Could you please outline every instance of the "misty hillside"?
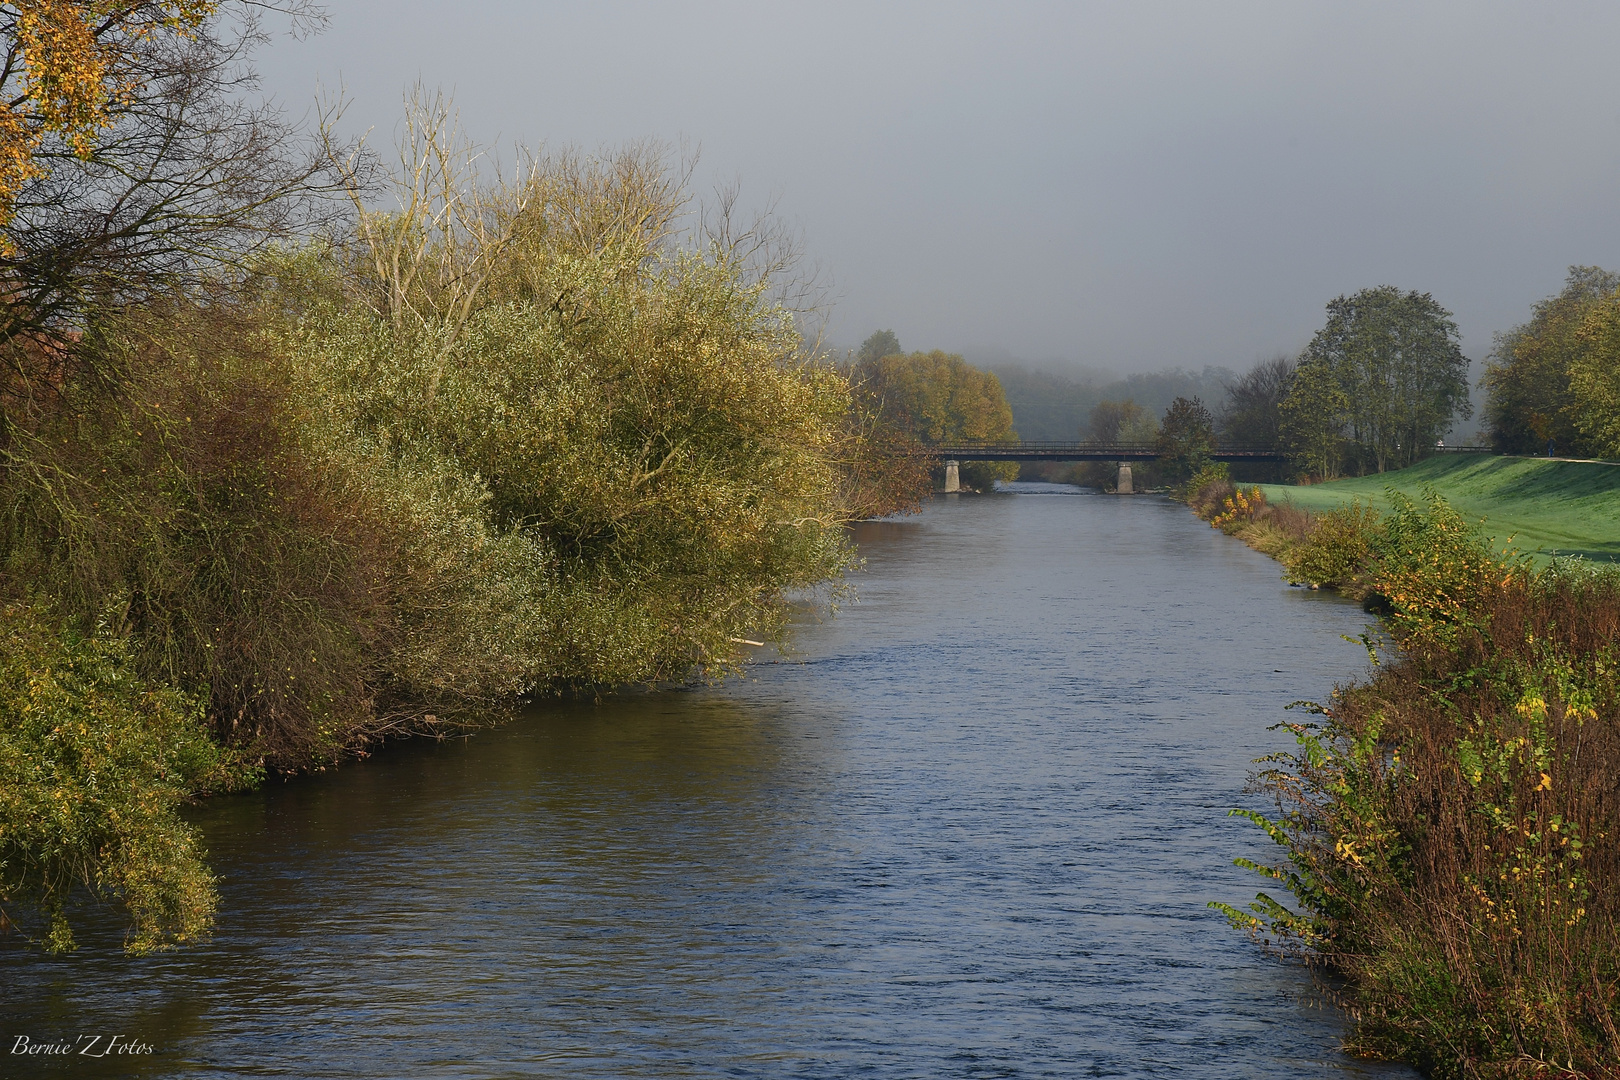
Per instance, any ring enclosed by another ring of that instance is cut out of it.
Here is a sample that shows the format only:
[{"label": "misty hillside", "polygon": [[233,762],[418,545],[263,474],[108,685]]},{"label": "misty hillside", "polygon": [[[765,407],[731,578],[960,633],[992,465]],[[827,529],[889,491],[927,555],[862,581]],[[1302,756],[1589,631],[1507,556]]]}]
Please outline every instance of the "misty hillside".
[{"label": "misty hillside", "polygon": [[1090,412],[1098,402],[1131,400],[1156,416],[1161,416],[1177,396],[1198,397],[1217,415],[1226,399],[1226,385],[1237,380],[1238,374],[1225,367],[1207,366],[1199,373],[1176,368],[1118,378],[1087,373],[1076,376],[1032,369],[1023,365],[1004,363],[987,365],[999,379],[1013,413],[1017,433],[1024,441],[1068,441],[1084,437]]}]

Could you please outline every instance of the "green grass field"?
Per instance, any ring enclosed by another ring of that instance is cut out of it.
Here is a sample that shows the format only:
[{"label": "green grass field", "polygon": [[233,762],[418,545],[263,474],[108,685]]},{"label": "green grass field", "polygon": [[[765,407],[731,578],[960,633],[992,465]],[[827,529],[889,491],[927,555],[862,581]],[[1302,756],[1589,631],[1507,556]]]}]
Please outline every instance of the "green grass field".
[{"label": "green grass field", "polygon": [[1533,554],[1539,563],[1554,555],[1578,555],[1600,561],[1620,561],[1620,464],[1510,457],[1443,456],[1432,458],[1404,470],[1310,486],[1261,485],[1269,502],[1288,501],[1309,510],[1323,510],[1356,500],[1383,509],[1387,507],[1386,489],[1393,488],[1418,501],[1431,488],[1466,516],[1484,521],[1484,530],[1499,546]]}]

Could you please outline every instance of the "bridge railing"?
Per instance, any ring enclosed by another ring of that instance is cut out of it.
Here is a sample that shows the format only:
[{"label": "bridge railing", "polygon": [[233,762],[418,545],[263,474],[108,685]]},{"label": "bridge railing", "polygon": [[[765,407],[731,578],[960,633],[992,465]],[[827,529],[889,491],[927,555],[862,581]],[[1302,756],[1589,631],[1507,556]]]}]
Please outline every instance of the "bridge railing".
[{"label": "bridge railing", "polygon": [[[1106,444],[1074,441],[1033,441],[1021,442],[978,440],[960,440],[928,447],[929,456],[940,459],[979,460],[1093,460],[1145,461],[1156,459],[1160,454],[1155,444],[1125,443]],[[1256,447],[1217,448],[1217,456],[1243,458],[1276,458],[1280,456],[1273,450]]]},{"label": "bridge railing", "polygon": [[[1156,445],[1135,443],[1104,444],[1076,441],[1052,441],[956,440],[926,448],[931,457],[972,460],[976,458],[1012,456],[1028,458],[1048,458],[1077,457],[1095,460],[1142,460],[1158,457]],[[1247,458],[1276,460],[1285,456],[1274,448],[1243,445],[1216,445],[1211,456],[1219,458],[1240,459]],[[1434,447],[1432,452],[1447,454],[1489,454],[1494,452],[1491,447],[1467,445]]]},{"label": "bridge railing", "polygon": [[1017,441],[995,440],[955,440],[930,449],[935,452],[951,451],[994,450],[1066,451],[1071,450],[1105,451],[1114,450],[1133,453],[1156,452],[1156,444],[1103,444],[1075,441]]}]

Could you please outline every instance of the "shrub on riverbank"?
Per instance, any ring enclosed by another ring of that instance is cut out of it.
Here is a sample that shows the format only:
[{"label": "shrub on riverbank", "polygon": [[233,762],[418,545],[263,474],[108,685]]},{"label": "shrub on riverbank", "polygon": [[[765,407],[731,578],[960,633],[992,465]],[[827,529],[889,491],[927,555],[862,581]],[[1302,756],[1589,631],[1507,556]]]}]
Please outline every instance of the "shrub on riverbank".
[{"label": "shrub on riverbank", "polygon": [[1361,571],[1365,560],[1352,562],[1355,524],[1364,520],[1333,522],[1320,534],[1321,517],[1288,505],[1269,502],[1258,486],[1241,491],[1230,479],[1223,463],[1200,472],[1188,485],[1185,498],[1196,515],[1270,557],[1283,561],[1293,580],[1314,586],[1338,587]]},{"label": "shrub on riverbank", "polygon": [[1225,462],[1208,463],[1190,478],[1185,487],[1184,496],[1188,504],[1201,519],[1211,520],[1223,511],[1225,501],[1232,497],[1237,489],[1231,478],[1229,466]]},{"label": "shrub on riverbank", "polygon": [[1254,520],[1265,508],[1265,500],[1259,486],[1245,490],[1239,486],[1224,500],[1221,511],[1210,519],[1211,526],[1220,528],[1224,531],[1235,532]]},{"label": "shrub on riverbank", "polygon": [[1611,463],[1504,457],[1470,454],[1437,455],[1403,471],[1305,486],[1264,485],[1267,498],[1277,504],[1288,503],[1316,514],[1356,500],[1384,512],[1392,488],[1418,501],[1432,489],[1470,520],[1485,520],[1499,548],[1512,544],[1516,549],[1531,553],[1543,565],[1558,555],[1579,555],[1597,562],[1620,562],[1620,468]]},{"label": "shrub on riverbank", "polygon": [[[394,679],[417,692],[486,701],[537,690],[603,687],[735,670],[743,637],[781,638],[786,629],[787,595],[835,577],[849,562],[837,465],[848,386],[832,368],[794,361],[798,338],[790,318],[727,267],[686,255],[657,260],[640,254],[638,272],[570,257],[564,249],[533,268],[538,290],[589,305],[589,317],[521,298],[476,309],[448,343],[440,327],[398,329],[347,305],[311,311],[287,332],[287,349],[305,384],[326,389],[311,404],[313,437],[351,486],[419,506],[425,477],[473,505],[468,538],[453,535],[417,554],[454,579],[470,561],[491,564],[477,579],[460,582],[478,619],[412,599],[401,613],[415,641],[390,662]],[[447,657],[446,647],[466,641],[477,645]]]},{"label": "shrub on riverbank", "polygon": [[1338,691],[1313,723],[1290,724],[1300,750],[1268,759],[1257,782],[1279,805],[1275,819],[1250,814],[1288,852],[1285,863],[1255,869],[1284,883],[1297,899],[1297,911],[1262,893],[1246,912],[1221,905],[1236,923],[1343,975],[1355,1029],[1348,1046],[1359,1053],[1402,1058],[1444,1077],[1613,1075],[1620,1056],[1620,691],[1620,575],[1561,564],[1540,572],[1497,553],[1438,498],[1423,508],[1405,501],[1389,518],[1361,532],[1371,550],[1354,588],[1383,602],[1394,655],[1366,681]]},{"label": "shrub on riverbank", "polygon": [[104,617],[109,632],[124,634],[141,677],[200,693],[216,740],[271,766],[294,769],[327,762],[372,738],[379,690],[377,658],[387,651],[396,620],[385,587],[391,518],[378,503],[342,490],[327,462],[307,444],[308,408],[283,357],[266,341],[264,321],[238,304],[172,303],[103,320],[77,350],[86,374],[65,383],[55,408],[32,424],[16,452],[29,468],[12,470],[0,488],[10,512],[0,522],[0,543],[10,588],[47,595],[81,629]]},{"label": "shrub on riverbank", "polygon": [[254,773],[222,753],[209,737],[198,702],[167,686],[142,678],[131,663],[125,641],[100,629],[85,636],[34,605],[13,602],[0,608],[0,786],[0,928],[28,933],[54,952],[74,947],[66,911],[76,887],[126,907],[133,921],[126,942],[129,952],[145,952],[192,940],[210,926],[218,898],[194,831],[177,816],[178,805],[192,793],[250,783]]},{"label": "shrub on riverbank", "polygon": [[1359,590],[1360,581],[1377,551],[1379,519],[1377,512],[1357,503],[1311,517],[1304,536],[1285,550],[1280,557],[1290,580],[1318,587],[1330,587],[1353,594]]}]

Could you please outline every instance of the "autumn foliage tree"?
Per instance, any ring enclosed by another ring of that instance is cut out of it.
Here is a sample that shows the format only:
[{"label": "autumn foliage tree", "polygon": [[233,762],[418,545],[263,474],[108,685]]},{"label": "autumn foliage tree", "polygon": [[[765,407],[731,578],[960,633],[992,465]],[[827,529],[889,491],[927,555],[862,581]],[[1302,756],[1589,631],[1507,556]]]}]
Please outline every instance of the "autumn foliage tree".
[{"label": "autumn foliage tree", "polygon": [[160,0],[156,2],[74,2],[70,0],[29,0],[0,7],[0,33],[6,44],[5,65],[0,74],[0,227],[9,222],[24,184],[48,168],[39,156],[47,138],[54,137],[82,160],[91,157],[102,133],[113,123],[114,108],[125,105],[144,88],[150,73],[143,72],[138,55],[157,36],[191,36],[219,7],[218,0]]},{"label": "autumn foliage tree", "polygon": [[[973,368],[961,356],[938,351],[892,354],[860,365],[860,374],[882,407],[884,415],[927,445],[956,441],[1016,441],[1012,413],[996,375]],[[974,488],[989,489],[996,480],[1012,480],[1018,475],[1016,462],[964,462],[961,474],[963,482]]]},{"label": "autumn foliage tree", "polygon": [[1592,266],[1570,266],[1563,290],[1533,306],[1530,320],[1498,336],[1483,380],[1488,391],[1486,414],[1491,440],[1498,450],[1511,453],[1544,453],[1550,443],[1559,451],[1579,455],[1596,449],[1602,438],[1596,434],[1604,425],[1593,405],[1600,395],[1605,348],[1604,307],[1612,308],[1620,275]]},{"label": "autumn foliage tree", "polygon": [[837,366],[849,385],[850,396],[836,452],[840,477],[839,500],[853,519],[867,519],[917,511],[931,490],[930,457],[922,441],[896,411],[886,408],[882,385],[873,378],[877,360],[903,352],[893,330],[879,330],[870,335],[855,352]]},{"label": "autumn foliage tree", "polygon": [[[222,756],[201,721],[211,681],[254,699],[272,676],[285,688],[297,674],[248,649],[245,663],[213,681],[209,671],[166,664],[182,631],[219,636],[221,627],[274,626],[252,602],[272,593],[301,630],[319,629],[321,599],[301,589],[330,578],[282,542],[290,537],[342,547],[328,525],[290,521],[275,493],[286,454],[266,453],[283,415],[262,362],[230,375],[230,347],[256,345],[234,331],[224,352],[185,315],[210,304],[209,278],[316,218],[317,159],[297,154],[296,133],[271,106],[252,104],[251,52],[261,40],[260,12],[316,17],[302,0],[155,0],[148,2],[21,0],[0,5],[0,490],[7,509],[0,533],[0,924],[62,950],[73,946],[64,914],[81,888],[130,912],[132,951],[164,947],[205,933],[217,898],[194,835],[174,811],[189,794],[252,779],[250,755]],[[280,568],[309,567],[298,588],[256,560],[281,552]],[[291,653],[309,672],[324,667],[305,634]],[[224,587],[233,571],[258,582],[258,596]],[[143,348],[137,326],[155,327],[165,349]],[[319,713],[324,691],[304,687],[300,699]]]},{"label": "autumn foliage tree", "polygon": [[[47,362],[81,331],[94,311],[134,303],[197,283],[220,264],[231,264],[320,216],[319,202],[299,197],[322,187],[323,161],[298,145],[297,133],[273,105],[253,102],[252,50],[264,40],[260,14],[273,10],[302,25],[321,16],[303,0],[263,4],[240,0],[155,0],[143,2],[38,0],[0,6],[0,43],[6,52],[0,83],[0,275],[4,283],[0,343],[11,372],[7,393],[28,409],[56,378]],[[19,415],[15,400],[5,409],[8,419]]]}]

